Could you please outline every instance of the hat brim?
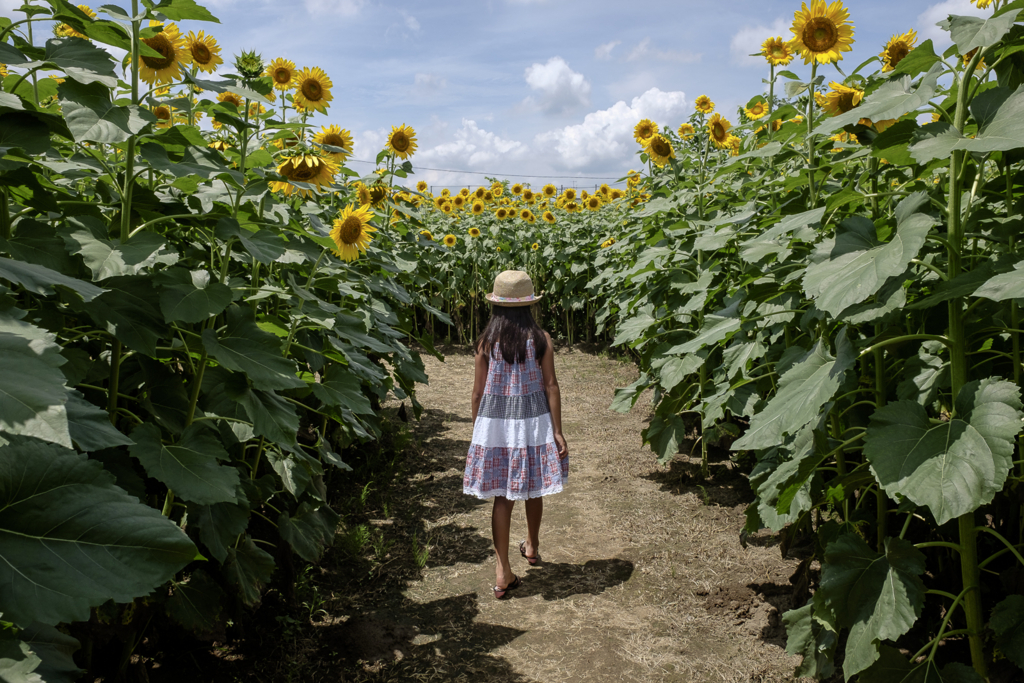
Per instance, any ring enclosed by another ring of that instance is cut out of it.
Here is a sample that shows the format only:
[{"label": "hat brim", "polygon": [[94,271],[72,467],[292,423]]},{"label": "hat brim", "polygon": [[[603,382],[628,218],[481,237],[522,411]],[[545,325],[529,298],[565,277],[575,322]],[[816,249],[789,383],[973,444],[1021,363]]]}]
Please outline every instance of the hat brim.
[{"label": "hat brim", "polygon": [[512,299],[497,297],[492,292],[485,295],[485,299],[493,305],[507,307],[517,307],[528,306],[538,302],[543,298],[543,294],[526,297],[519,299]]}]

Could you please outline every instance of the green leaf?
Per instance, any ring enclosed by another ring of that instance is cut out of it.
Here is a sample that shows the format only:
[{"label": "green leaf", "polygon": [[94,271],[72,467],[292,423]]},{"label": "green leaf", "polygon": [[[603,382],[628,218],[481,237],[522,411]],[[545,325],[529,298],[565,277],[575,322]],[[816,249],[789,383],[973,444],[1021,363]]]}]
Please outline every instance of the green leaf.
[{"label": "green leaf", "polygon": [[1017,387],[1010,382],[990,378],[965,384],[956,400],[955,417],[944,423],[933,425],[921,404],[909,401],[891,403],[873,413],[865,439],[864,453],[879,483],[891,497],[904,496],[919,505],[928,507],[939,525],[990,502],[1003,485],[1012,464],[1014,438],[1021,429],[1021,403]]},{"label": "green leaf", "polygon": [[17,49],[13,46],[4,42],[0,42],[0,62],[9,65],[20,65],[25,64],[31,61]]},{"label": "green leaf", "polygon": [[119,446],[131,446],[134,442],[115,428],[111,422],[109,413],[87,401],[83,395],[75,390],[68,390],[68,400],[65,406],[70,437],[80,451],[96,451]]},{"label": "green leaf", "polygon": [[55,293],[54,286],[61,286],[70,289],[78,294],[84,301],[88,302],[103,294],[105,290],[84,281],[69,277],[46,267],[0,257],[0,277],[22,286],[29,291],[42,295],[51,295]]},{"label": "green leaf", "polygon": [[[114,62],[109,53],[84,39],[76,37],[68,38],[53,38],[47,41],[45,55],[42,63],[52,64],[63,70],[68,77],[82,84],[100,84],[108,88],[116,87],[117,79],[114,69]],[[34,62],[24,65],[30,67],[40,63]]]},{"label": "green leaf", "polygon": [[177,525],[115,486],[113,476],[105,472],[100,464],[59,446],[19,436],[9,436],[9,445],[0,448],[0,579],[0,602],[4,607],[4,618],[22,626],[37,621],[47,624],[89,620],[90,608],[108,601],[127,602],[150,593],[196,557],[196,548]]},{"label": "green leaf", "polygon": [[70,448],[72,444],[66,407],[68,396],[65,386],[65,377],[59,368],[65,361],[60,352],[55,335],[40,328],[10,317],[9,312],[1,312],[0,317],[0,431],[34,437]]},{"label": "green leaf", "polygon": [[39,119],[39,114],[24,112],[11,112],[0,115],[0,152],[5,153],[13,149],[20,149],[28,154],[36,155],[45,153],[50,147],[50,129],[44,122]]},{"label": "green leaf", "polygon": [[646,373],[641,372],[640,376],[634,383],[616,390],[610,409],[619,413],[628,413],[635,404],[644,390],[650,386],[650,378]]},{"label": "green leaf", "polygon": [[686,438],[686,425],[678,415],[671,415],[667,417],[656,415],[651,421],[649,426],[644,432],[644,437],[651,445],[652,449],[658,456],[659,463],[664,464],[672,460],[679,451],[679,444]]},{"label": "green leaf", "polygon": [[122,244],[117,240],[109,240],[97,237],[96,234],[105,231],[105,226],[89,225],[97,221],[87,216],[69,218],[68,223],[72,226],[82,226],[62,236],[70,251],[81,255],[86,266],[92,271],[94,281],[99,281],[114,277],[137,274],[141,271],[157,263],[168,265],[172,264],[178,260],[178,253],[168,250],[165,239],[156,234],[144,232],[130,238],[126,243]]},{"label": "green leaf", "polygon": [[876,137],[872,143],[872,156],[883,159],[894,165],[913,165],[914,160],[908,149],[910,144],[914,139],[914,134],[921,126],[914,120],[904,120],[896,123],[888,128]]},{"label": "green leaf", "polygon": [[273,557],[265,551],[257,547],[250,537],[246,536],[245,540],[235,548],[229,549],[227,562],[223,566],[224,573],[229,583],[234,586],[243,602],[249,606],[256,606],[260,601],[264,586],[270,581],[275,565]]},{"label": "green leaf", "polygon": [[106,330],[131,349],[151,357],[156,355],[156,346],[159,340],[168,337],[167,326],[160,315],[159,297],[149,276],[136,275],[110,278],[103,282],[108,291],[92,301],[79,307],[87,312],[100,327]]},{"label": "green leaf", "polygon": [[1024,596],[1017,594],[1008,596],[998,603],[992,612],[989,625],[995,634],[996,645],[1003,654],[1020,668],[1024,668]]},{"label": "green leaf", "polygon": [[915,135],[916,142],[910,147],[911,154],[920,163],[946,157],[954,150],[962,150],[977,153],[1014,150],[1024,146],[1024,85],[1003,101],[993,113],[984,110],[984,115],[990,115],[991,119],[981,128],[975,137],[969,138],[962,135],[953,127],[943,121],[925,125]]},{"label": "green leaf", "polygon": [[341,366],[337,364],[332,364],[328,368],[323,380],[319,383],[313,383],[309,385],[315,395],[325,404],[331,406],[339,406],[349,409],[354,413],[368,415],[374,413],[368,398],[363,394],[361,381]]},{"label": "green leaf", "polygon": [[888,278],[902,274],[923,246],[929,231],[938,222],[932,217],[916,211],[929,201],[925,192],[917,192],[905,198],[896,209],[897,227],[896,234],[890,242],[879,245],[875,237],[875,227],[871,221],[862,217],[853,217],[844,222],[834,241],[823,243],[821,253],[832,246],[828,259],[808,266],[803,279],[806,296],[814,299],[817,308],[836,316],[849,306],[859,303],[878,292]]},{"label": "green leaf", "polygon": [[905,114],[916,111],[935,96],[938,80],[944,69],[941,63],[936,63],[926,73],[918,86],[914,88],[910,75],[892,79],[880,86],[863,100],[858,106],[839,116],[824,119],[815,129],[815,133],[829,132],[857,123],[862,118],[868,118],[874,121],[902,118]]},{"label": "green leaf", "polygon": [[340,518],[328,505],[322,504],[315,508],[307,502],[303,502],[293,516],[283,511],[278,520],[278,529],[281,536],[299,556],[310,562],[317,562],[327,547],[331,546]]},{"label": "green leaf", "polygon": [[634,342],[642,337],[648,328],[656,322],[649,311],[642,311],[634,316],[624,320],[617,325],[616,330],[616,336],[612,342],[612,346],[616,346],[628,342]]},{"label": "green leaf", "polygon": [[188,147],[181,154],[179,159],[171,159],[166,149],[161,145],[151,142],[142,144],[139,151],[141,157],[155,169],[177,177],[186,177],[195,176],[205,179],[220,177],[230,178],[241,186],[245,184],[245,177],[237,171],[230,169],[216,151],[208,148]]},{"label": "green leaf", "polygon": [[949,31],[959,53],[966,54],[976,48],[983,48],[997,43],[1011,28],[1016,20],[1016,13],[1012,12],[1007,14],[990,16],[986,19],[972,16],[952,16],[949,20]]},{"label": "green leaf", "polygon": [[996,275],[988,280],[973,292],[974,296],[982,297],[997,301],[1002,301],[1008,299],[1024,298],[1024,261],[1014,264],[1014,270],[1010,272]]},{"label": "green leaf", "polygon": [[188,581],[174,584],[174,592],[165,605],[167,615],[191,634],[199,636],[210,636],[222,628],[226,595],[217,583],[202,568],[192,572]]},{"label": "green leaf", "polygon": [[944,347],[939,342],[929,341],[922,344],[915,355],[908,359],[904,367],[903,379],[897,387],[897,397],[901,400],[912,400],[923,406],[931,404],[937,397],[939,390],[950,386],[949,365],[938,355]]},{"label": "green leaf", "polygon": [[235,541],[247,528],[249,521],[249,509],[239,503],[219,503],[207,506],[199,506],[192,504],[188,505],[189,522],[199,527],[199,539],[212,555],[222,564],[226,562],[229,552]]},{"label": "green leaf", "polygon": [[175,445],[163,445],[159,428],[151,424],[141,424],[131,434],[136,444],[130,448],[131,455],[140,461],[148,474],[173,490],[179,498],[202,505],[236,501],[236,489],[239,483],[238,471],[234,467],[218,465],[218,460],[228,460],[229,456],[213,431],[201,424],[194,424],[186,428]]},{"label": "green leaf", "polygon": [[941,59],[935,54],[933,45],[931,39],[925,41],[916,47],[899,62],[891,75],[894,76],[906,74],[913,77],[928,70]]},{"label": "green leaf", "polygon": [[825,679],[834,673],[833,657],[837,642],[837,635],[812,617],[812,602],[803,607],[787,611],[781,616],[787,632],[786,653],[803,656],[803,660],[794,673],[794,677],[814,677],[818,679]]},{"label": "green leaf", "polygon": [[256,388],[270,391],[280,389],[303,388],[306,384],[296,376],[296,367],[293,361],[282,356],[281,341],[271,334],[261,331],[253,321],[251,311],[234,306],[228,309],[228,328],[219,334],[210,329],[203,330],[203,343],[210,355],[228,369],[245,373]]},{"label": "green leaf", "polygon": [[875,553],[857,534],[844,534],[826,547],[820,585],[814,599],[815,606],[823,606],[832,613],[838,626],[850,629],[845,652],[844,673],[847,680],[853,675],[866,669],[878,659],[878,642],[885,640],[894,640],[908,631],[920,615],[924,600],[925,587],[920,577],[925,568],[925,556],[908,541],[894,537],[886,538],[884,554]]},{"label": "green leaf", "polygon": [[243,374],[234,374],[224,386],[225,393],[244,408],[245,413],[253,425],[254,434],[267,438],[270,442],[291,450],[299,449],[296,437],[299,427],[299,416],[295,407],[273,392],[250,388]]},{"label": "green leaf", "polygon": [[[780,221],[757,236],[740,244],[740,258],[749,263],[755,263],[766,256],[772,254],[779,254],[785,250],[791,233],[807,228],[812,225],[819,224],[825,214],[825,207],[787,216]],[[782,238],[786,238],[784,244],[778,241]]]},{"label": "green leaf", "polygon": [[176,21],[189,20],[204,21],[220,23],[218,19],[211,14],[208,10],[203,7],[196,4],[194,0],[161,0],[161,2],[152,8],[153,11],[161,13],[169,19]]},{"label": "green leaf", "polygon": [[764,480],[759,482],[756,488],[758,499],[758,512],[765,525],[774,531],[780,531],[787,525],[796,521],[802,513],[810,509],[812,505],[810,481],[828,450],[817,449],[813,433],[815,425],[812,423],[803,428],[795,437],[792,447],[792,457],[779,465]]},{"label": "green leaf", "polygon": [[879,649],[879,659],[870,667],[861,673],[858,679],[859,683],[986,683],[970,666],[960,663],[951,663],[940,669],[938,664],[933,660],[926,660],[916,667],[896,648],[883,644]]},{"label": "green leaf", "polygon": [[856,357],[844,327],[836,338],[837,356],[832,357],[823,338],[792,367],[780,377],[778,392],[761,412],[752,417],[749,430],[731,446],[733,451],[771,447],[782,444],[784,434],[793,434],[818,417],[823,405],[832,398],[844,379],[846,371],[853,366]]},{"label": "green leaf", "polygon": [[166,269],[157,275],[156,281],[160,288],[160,307],[166,322],[198,323],[222,312],[232,301],[232,290],[226,285],[212,280],[208,270],[189,271],[183,268]]},{"label": "green leaf", "polygon": [[704,363],[708,354],[706,350],[696,352],[684,356],[655,354],[655,358],[651,363],[651,369],[658,372],[660,385],[664,391],[669,392],[698,370]]},{"label": "green leaf", "polygon": [[0,630],[0,681],[7,683],[73,683],[78,680],[83,672],[74,662],[73,653],[81,647],[76,639],[59,631],[54,627],[35,622],[16,635],[11,629]]}]

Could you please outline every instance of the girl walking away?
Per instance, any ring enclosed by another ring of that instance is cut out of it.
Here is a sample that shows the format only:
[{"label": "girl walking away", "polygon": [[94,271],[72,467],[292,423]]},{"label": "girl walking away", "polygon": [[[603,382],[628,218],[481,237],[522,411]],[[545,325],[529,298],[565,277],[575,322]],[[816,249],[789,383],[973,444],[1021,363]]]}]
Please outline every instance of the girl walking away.
[{"label": "girl walking away", "polygon": [[524,500],[527,520],[527,538],[519,544],[521,554],[531,566],[540,562],[539,538],[544,496],[560,492],[568,476],[568,448],[562,432],[560,395],[554,367],[553,350],[550,335],[538,326],[530,311],[529,305],[540,300],[527,273],[520,271],[504,271],[497,276],[492,293],[485,296],[492,305],[491,318],[475,344],[475,377],[472,398],[473,435],[464,475],[464,492],[482,499],[493,498],[492,535],[497,557],[495,599],[506,599],[522,580],[513,573],[508,556],[512,509],[516,500]]}]

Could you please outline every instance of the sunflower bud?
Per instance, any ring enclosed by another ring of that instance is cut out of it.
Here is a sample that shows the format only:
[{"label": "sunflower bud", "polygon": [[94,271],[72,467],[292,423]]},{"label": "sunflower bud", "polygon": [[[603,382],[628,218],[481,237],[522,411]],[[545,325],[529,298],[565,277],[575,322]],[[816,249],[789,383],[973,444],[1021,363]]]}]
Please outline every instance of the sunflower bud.
[{"label": "sunflower bud", "polygon": [[253,51],[243,51],[241,55],[235,58],[235,67],[241,76],[246,79],[254,79],[260,77],[264,73],[265,67],[262,56]]}]

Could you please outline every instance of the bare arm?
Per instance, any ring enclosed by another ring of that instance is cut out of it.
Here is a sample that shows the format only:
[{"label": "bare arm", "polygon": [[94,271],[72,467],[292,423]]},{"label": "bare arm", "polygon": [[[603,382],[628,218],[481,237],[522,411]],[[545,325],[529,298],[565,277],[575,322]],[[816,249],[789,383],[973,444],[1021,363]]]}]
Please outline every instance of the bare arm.
[{"label": "bare arm", "polygon": [[555,439],[558,449],[559,457],[564,458],[568,456],[568,448],[562,431],[560,390],[556,376],[553,357],[554,353],[553,345],[549,334],[545,332],[547,340],[547,350],[541,361],[541,366],[545,388],[552,419]]},{"label": "bare arm", "polygon": [[478,349],[475,354],[475,366],[474,385],[472,395],[472,422],[475,424],[480,404],[482,400],[487,379],[489,357]]}]

